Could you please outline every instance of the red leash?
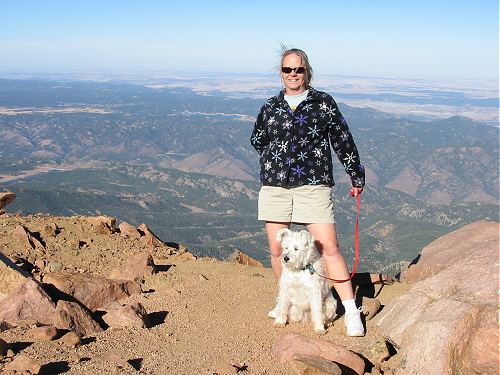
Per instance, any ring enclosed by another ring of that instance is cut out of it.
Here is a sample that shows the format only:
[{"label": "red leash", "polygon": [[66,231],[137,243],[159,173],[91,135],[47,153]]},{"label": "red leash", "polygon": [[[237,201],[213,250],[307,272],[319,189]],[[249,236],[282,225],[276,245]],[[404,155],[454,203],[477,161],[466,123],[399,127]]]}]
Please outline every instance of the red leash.
[{"label": "red leash", "polygon": [[341,283],[346,282],[352,279],[356,273],[356,271],[359,259],[359,219],[361,211],[361,205],[360,194],[356,195],[357,205],[358,209],[355,224],[354,230],[355,248],[355,257],[352,271],[349,278],[347,279],[340,280],[327,277],[318,273],[318,275],[322,277],[332,281],[336,283]]}]

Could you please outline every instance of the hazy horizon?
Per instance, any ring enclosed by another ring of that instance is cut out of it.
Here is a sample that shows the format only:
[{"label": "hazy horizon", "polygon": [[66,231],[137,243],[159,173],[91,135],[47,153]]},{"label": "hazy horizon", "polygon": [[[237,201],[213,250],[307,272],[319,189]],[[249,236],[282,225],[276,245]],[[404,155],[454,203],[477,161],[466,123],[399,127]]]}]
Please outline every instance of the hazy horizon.
[{"label": "hazy horizon", "polygon": [[1,72],[27,72],[81,74],[132,74],[170,71],[185,74],[209,73],[260,74],[270,72],[277,63],[281,43],[305,49],[316,73],[368,77],[386,77],[402,79],[483,79],[498,80],[498,1],[484,0],[475,2],[446,0],[410,2],[402,2],[393,0],[346,2],[319,0],[305,4],[296,0],[268,2],[262,0],[246,3],[218,0],[211,2],[188,0],[181,2],[150,1],[146,3],[113,0],[102,2],[91,0],[80,2],[49,0],[42,2],[31,0],[22,1],[4,0],[0,6],[0,48],[2,52]]}]

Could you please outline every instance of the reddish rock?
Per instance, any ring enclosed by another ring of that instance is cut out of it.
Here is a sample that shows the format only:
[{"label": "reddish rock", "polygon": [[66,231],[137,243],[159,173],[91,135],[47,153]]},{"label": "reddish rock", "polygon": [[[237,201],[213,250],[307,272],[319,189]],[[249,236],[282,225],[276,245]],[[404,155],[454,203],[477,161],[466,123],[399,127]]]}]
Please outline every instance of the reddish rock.
[{"label": "reddish rock", "polygon": [[126,236],[132,238],[140,239],[141,238],[141,234],[139,232],[135,227],[130,224],[126,222],[122,222],[119,226],[120,233],[122,236]]},{"label": "reddish rock", "polygon": [[94,311],[107,304],[127,297],[133,294],[141,293],[140,285],[131,281],[117,280],[112,280],[100,277],[83,274],[72,274],[59,272],[44,275],[43,280],[43,284],[50,284],[58,290],[72,296],[90,310]]},{"label": "reddish rock", "polygon": [[60,343],[73,347],[79,346],[81,343],[81,337],[76,333],[71,331],[62,336],[58,341]]},{"label": "reddish rock", "polygon": [[19,267],[10,259],[4,255],[5,254],[0,253],[0,302],[6,297],[6,295],[19,288],[20,285],[24,283],[26,279],[30,277],[29,274],[24,271]]},{"label": "reddish rock", "polygon": [[[415,283],[430,277],[438,273],[451,265],[462,262],[471,255],[481,256],[479,249],[486,247],[495,247],[498,251],[499,232],[498,223],[486,221],[479,221],[474,223],[467,225],[436,240],[422,249],[419,255],[417,263],[409,265],[407,269],[403,271],[401,279],[409,283]],[[493,285],[488,279],[484,286],[496,289],[498,285]],[[482,272],[478,272],[475,277],[481,276]],[[456,251],[458,246],[461,251]]]},{"label": "reddish rock", "polygon": [[238,250],[235,250],[226,260],[230,262],[235,262],[244,265],[256,267],[263,267],[262,263],[250,257],[242,252]]},{"label": "reddish rock", "polygon": [[94,217],[88,217],[86,218],[87,222],[88,222],[95,227],[102,227],[104,226],[107,230],[109,232],[114,232],[116,229],[116,219],[112,217],[106,216],[96,216]]},{"label": "reddish rock", "polygon": [[362,299],[362,303],[363,315],[364,313],[366,321],[370,320],[380,311],[381,307],[381,303],[378,299],[374,298],[364,297]]},{"label": "reddish rock", "polygon": [[61,300],[57,304],[54,319],[54,325],[56,328],[70,330],[82,336],[88,336],[102,331],[102,328],[92,318],[88,312],[84,310],[81,306],[74,302],[70,302]]},{"label": "reddish rock", "polygon": [[292,360],[295,355],[304,355],[313,356],[336,362],[351,369],[356,373],[360,375],[364,374],[365,365],[363,359],[357,354],[341,346],[337,345],[332,342],[323,339],[308,337],[297,334],[285,334],[277,339],[274,343],[272,351],[279,361],[283,362]]},{"label": "reddish rock", "polygon": [[99,310],[107,313],[102,316],[103,321],[110,327],[132,327],[145,328],[149,327],[148,315],[145,309],[140,303],[126,304],[123,305],[116,302],[109,304]]},{"label": "reddish rock", "polygon": [[190,261],[197,260],[197,258],[195,255],[188,251],[183,251],[177,255],[177,259],[182,260],[188,260]]},{"label": "reddish rock", "polygon": [[215,374],[220,375],[229,375],[236,374],[239,372],[239,368],[233,365],[227,364],[229,365],[224,365],[219,367],[215,372]]},{"label": "reddish rock", "polygon": [[338,365],[331,361],[320,357],[304,355],[295,355],[292,361],[292,365],[297,375],[342,375],[342,371]]},{"label": "reddish rock", "polygon": [[30,337],[36,340],[45,341],[51,341],[55,339],[58,333],[57,330],[54,326],[41,326],[43,327],[38,327],[30,329],[27,333],[29,337]]},{"label": "reddish rock", "polygon": [[41,365],[38,361],[34,360],[27,356],[23,354],[18,354],[14,359],[14,360],[6,365],[3,370],[6,371],[15,371],[21,374],[28,374],[35,375],[40,373]]},{"label": "reddish rock", "polygon": [[[413,281],[419,280],[408,293],[389,302],[374,320],[385,337],[399,349],[398,354],[402,359],[402,365],[395,374],[419,373],[431,375],[449,373],[474,373],[489,374],[498,372],[498,316],[496,311],[499,280],[498,269],[498,236],[500,225],[496,223],[482,221],[468,225],[437,240],[427,246],[424,254],[420,258],[425,266],[419,266],[420,260],[413,272],[405,274],[405,281],[408,277]],[[430,259],[438,263],[430,265]]]},{"label": "reddish rock", "polygon": [[53,318],[55,311],[55,304],[48,295],[35,280],[27,278],[18,288],[9,293],[5,299],[0,304],[0,320],[10,321],[25,320],[35,320],[42,324],[52,324]]},{"label": "reddish rock", "polygon": [[137,371],[136,370],[130,363],[123,359],[121,357],[114,353],[110,353],[105,356],[105,360],[113,365],[120,370],[126,370],[131,371],[135,373]]},{"label": "reddish rock", "polygon": [[29,230],[22,225],[18,224],[14,229],[12,233],[13,238],[17,239],[22,246],[26,249],[31,250],[35,250],[39,254],[45,254],[45,246],[35,237],[32,234]]},{"label": "reddish rock", "polygon": [[141,233],[142,237],[141,236],[141,241],[149,246],[154,247],[159,246],[163,246],[163,242],[143,223],[137,227],[137,230]]},{"label": "reddish rock", "polygon": [[14,193],[10,192],[0,192],[0,210],[1,210],[6,206],[12,202],[15,198],[16,197]]},{"label": "reddish rock", "polygon": [[121,268],[112,270],[109,277],[112,279],[136,281],[142,279],[147,276],[153,275],[156,271],[154,262],[152,257],[149,252],[145,252],[136,255],[128,259],[125,263]]},{"label": "reddish rock", "polygon": [[3,332],[4,331],[12,328],[12,325],[9,323],[5,321],[0,321],[0,332]]}]

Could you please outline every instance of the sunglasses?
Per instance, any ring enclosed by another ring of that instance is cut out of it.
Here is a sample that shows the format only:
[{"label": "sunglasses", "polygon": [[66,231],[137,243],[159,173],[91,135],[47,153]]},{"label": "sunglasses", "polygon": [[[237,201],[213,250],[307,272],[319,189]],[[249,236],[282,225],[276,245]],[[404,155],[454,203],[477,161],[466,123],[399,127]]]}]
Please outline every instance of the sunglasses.
[{"label": "sunglasses", "polygon": [[294,70],[296,73],[297,74],[304,74],[306,71],[305,67],[302,67],[302,66],[294,68],[288,67],[283,66],[281,69],[282,72],[286,74],[289,74],[293,72]]}]

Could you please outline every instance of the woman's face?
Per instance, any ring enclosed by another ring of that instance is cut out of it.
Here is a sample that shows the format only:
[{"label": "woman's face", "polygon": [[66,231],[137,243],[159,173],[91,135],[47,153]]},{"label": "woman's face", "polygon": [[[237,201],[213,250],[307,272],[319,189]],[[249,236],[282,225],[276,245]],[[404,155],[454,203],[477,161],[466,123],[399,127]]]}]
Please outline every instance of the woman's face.
[{"label": "woman's face", "polygon": [[[304,73],[299,74],[294,70],[289,74],[281,72],[281,76],[283,83],[285,87],[285,93],[288,95],[296,95],[301,93],[306,90],[306,74]],[[283,61],[282,67],[297,68],[302,66],[302,62],[300,56],[294,54],[290,54],[285,57]]]}]

